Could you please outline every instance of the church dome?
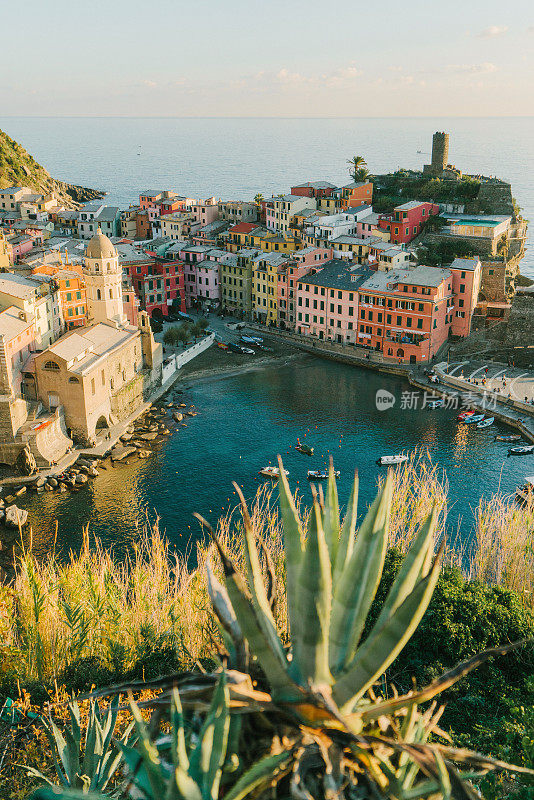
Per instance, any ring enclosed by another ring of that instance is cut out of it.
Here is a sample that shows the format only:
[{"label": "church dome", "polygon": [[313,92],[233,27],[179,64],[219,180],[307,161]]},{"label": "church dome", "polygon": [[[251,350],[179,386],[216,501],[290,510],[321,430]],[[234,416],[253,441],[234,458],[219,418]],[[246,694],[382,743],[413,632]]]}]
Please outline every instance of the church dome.
[{"label": "church dome", "polygon": [[112,243],[108,237],[104,235],[99,227],[95,235],[90,240],[85,251],[85,255],[87,258],[98,259],[116,258],[117,253]]}]

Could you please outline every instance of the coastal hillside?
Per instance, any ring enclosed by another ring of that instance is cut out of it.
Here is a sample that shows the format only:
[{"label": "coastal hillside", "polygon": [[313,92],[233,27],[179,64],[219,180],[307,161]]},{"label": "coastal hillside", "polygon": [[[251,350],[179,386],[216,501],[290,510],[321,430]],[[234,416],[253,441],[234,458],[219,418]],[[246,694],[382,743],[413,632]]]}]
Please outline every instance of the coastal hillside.
[{"label": "coastal hillside", "polygon": [[54,179],[46,169],[40,164],[17,142],[0,129],[0,189],[15,185],[24,185],[40,193],[48,194],[54,192],[58,198],[65,203],[72,206],[102,197],[104,192],[89,188],[71,184]]}]

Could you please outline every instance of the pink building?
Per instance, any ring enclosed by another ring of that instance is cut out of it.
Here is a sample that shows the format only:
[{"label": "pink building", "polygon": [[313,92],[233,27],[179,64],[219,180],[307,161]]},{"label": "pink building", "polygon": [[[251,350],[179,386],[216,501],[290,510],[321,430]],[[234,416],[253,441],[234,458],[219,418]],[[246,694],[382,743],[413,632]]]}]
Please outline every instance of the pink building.
[{"label": "pink building", "polygon": [[278,270],[277,289],[277,323],[279,327],[295,330],[297,311],[297,284],[301,277],[322,268],[326,262],[332,258],[332,248],[325,248],[307,247],[292,254],[286,265]]},{"label": "pink building", "polygon": [[197,201],[191,206],[191,210],[200,225],[206,225],[216,221],[219,217],[219,209],[217,200],[213,197],[203,201]]},{"label": "pink building", "polygon": [[414,200],[405,203],[396,207],[392,214],[379,214],[379,227],[388,232],[392,243],[397,244],[407,243],[420,233],[424,225],[431,216],[438,214],[439,210],[439,206],[430,202],[423,202]]},{"label": "pink building", "polygon": [[15,263],[19,261],[28,253],[33,249],[34,241],[31,236],[23,235],[18,236],[9,236],[8,242],[11,247],[13,256],[13,260]]},{"label": "pink building", "polygon": [[323,265],[321,269],[315,272],[310,272],[297,281],[297,300],[296,331],[301,334],[315,336],[320,339],[353,344],[357,343],[358,321],[359,286],[372,274],[368,268],[339,259],[332,259]]},{"label": "pink building", "polygon": [[478,301],[482,272],[482,267],[479,259],[476,255],[474,258],[455,258],[449,268],[452,274],[452,283],[455,308],[451,325],[451,335],[461,337],[470,335],[473,314]]}]

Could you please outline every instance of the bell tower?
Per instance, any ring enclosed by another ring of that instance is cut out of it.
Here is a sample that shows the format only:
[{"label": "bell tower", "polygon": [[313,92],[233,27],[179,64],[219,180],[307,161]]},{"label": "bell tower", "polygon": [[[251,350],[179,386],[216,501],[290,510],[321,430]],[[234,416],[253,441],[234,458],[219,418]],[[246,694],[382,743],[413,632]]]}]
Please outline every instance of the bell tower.
[{"label": "bell tower", "polygon": [[120,327],[128,323],[123,308],[122,283],[122,272],[117,251],[110,240],[98,228],[97,232],[88,243],[85,254],[83,271],[86,285],[87,307],[89,324],[100,323],[114,324]]}]

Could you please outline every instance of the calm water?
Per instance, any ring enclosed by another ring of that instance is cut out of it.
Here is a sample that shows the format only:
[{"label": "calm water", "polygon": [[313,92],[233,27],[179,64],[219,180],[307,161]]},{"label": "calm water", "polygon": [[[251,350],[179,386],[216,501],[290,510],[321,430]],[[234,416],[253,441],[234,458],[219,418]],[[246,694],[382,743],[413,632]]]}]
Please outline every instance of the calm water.
[{"label": "calm water", "polygon": [[[377,388],[389,389],[400,400],[401,392],[410,388],[404,381],[305,356],[287,364],[261,369],[222,379],[208,379],[188,387],[183,398],[197,406],[200,413],[163,445],[151,459],[109,469],[76,494],[29,496],[25,505],[30,509],[34,532],[34,545],[38,552],[45,553],[54,537],[54,519],[59,521],[58,545],[63,549],[79,548],[82,526],[90,522],[91,530],[120,551],[137,538],[136,523],[146,509],[157,511],[167,535],[180,549],[186,549],[200,530],[190,515],[197,510],[212,521],[237,500],[230,485],[235,479],[250,498],[259,484],[257,471],[282,453],[293,488],[299,487],[307,499],[311,496],[305,470],[325,464],[331,452],[340,471],[340,490],[343,503],[347,499],[353,470],[359,468],[362,504],[368,504],[374,495],[377,478],[381,471],[375,462],[378,456],[421,445],[428,449],[434,462],[447,471],[452,507],[449,518],[454,529],[460,521],[464,537],[468,538],[477,497],[499,491],[510,494],[529,470],[527,458],[506,458],[507,446],[493,441],[498,428],[481,431],[456,424],[453,410],[377,412],[374,404]],[[316,450],[311,459],[288,448],[303,436]]]},{"label": "calm water", "polygon": [[[292,185],[311,179],[327,179],[337,183],[347,181],[346,159],[355,154],[364,154],[372,172],[386,172],[400,167],[419,168],[428,161],[432,134],[437,130],[450,131],[450,161],[466,172],[493,174],[512,182],[514,194],[528,219],[534,220],[534,118],[288,119],[63,118],[0,118],[0,127],[20,142],[58,179],[106,190],[109,201],[124,207],[138,200],[139,191],[149,188],[173,188],[183,194],[195,197],[215,195],[234,199],[250,199],[259,191],[266,196],[288,190]],[[531,250],[522,264],[523,273],[534,277],[534,256]],[[534,221],[530,231],[531,242],[534,235]]]}]

